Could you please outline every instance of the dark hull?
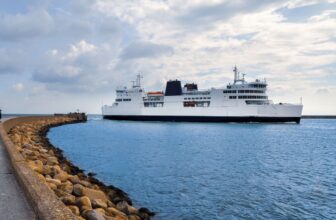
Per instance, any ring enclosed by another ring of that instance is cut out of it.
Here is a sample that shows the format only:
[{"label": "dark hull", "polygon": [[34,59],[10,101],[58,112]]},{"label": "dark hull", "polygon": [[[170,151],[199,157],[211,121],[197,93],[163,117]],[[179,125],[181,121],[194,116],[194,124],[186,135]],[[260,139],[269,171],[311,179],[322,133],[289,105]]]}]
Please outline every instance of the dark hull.
[{"label": "dark hull", "polygon": [[230,117],[208,116],[151,116],[129,115],[104,115],[103,117],[104,119],[117,120],[143,121],[162,121],[185,122],[224,122],[228,123],[229,122],[248,123],[252,122],[267,123],[278,123],[291,122],[300,123],[300,117],[262,117],[250,116],[244,117],[246,116],[240,117]]}]

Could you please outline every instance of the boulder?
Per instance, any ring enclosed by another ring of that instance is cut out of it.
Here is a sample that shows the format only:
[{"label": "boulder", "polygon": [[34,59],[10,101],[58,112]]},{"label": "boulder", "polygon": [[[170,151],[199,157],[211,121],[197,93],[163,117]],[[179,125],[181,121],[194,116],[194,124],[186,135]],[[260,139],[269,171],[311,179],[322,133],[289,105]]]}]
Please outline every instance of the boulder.
[{"label": "boulder", "polygon": [[68,174],[66,172],[62,171],[61,171],[53,177],[55,178],[53,179],[58,179],[62,182],[66,181],[68,178]]},{"label": "boulder", "polygon": [[108,198],[104,192],[100,190],[97,190],[84,187],[82,191],[82,194],[85,196],[89,197],[91,201],[92,200],[95,199],[99,199],[105,202],[107,202]]},{"label": "boulder", "polygon": [[46,180],[44,176],[42,174],[38,173],[37,174],[38,177],[42,182],[46,182]]},{"label": "boulder", "polygon": [[86,196],[81,196],[83,197],[78,198],[76,202],[76,204],[80,207],[84,207],[82,206],[89,207],[91,210],[92,208],[92,207],[90,199]]},{"label": "boulder", "polygon": [[72,182],[73,184],[77,184],[81,181],[80,180],[77,175],[69,175],[68,180]]},{"label": "boulder", "polygon": [[83,217],[88,220],[105,220],[105,219],[104,215],[100,212],[96,210],[91,210],[89,211],[88,211],[84,213],[83,212]]},{"label": "boulder", "polygon": [[57,186],[55,184],[48,182],[47,181],[47,185],[48,185],[50,189],[55,190],[57,189]]},{"label": "boulder", "polygon": [[36,160],[32,161],[28,161],[29,166],[35,171],[39,173],[43,173],[43,163],[39,160]]},{"label": "boulder", "polygon": [[68,205],[70,206],[67,206],[72,212],[74,215],[79,216],[80,214],[79,208],[78,207],[73,205]]},{"label": "boulder", "polygon": [[57,189],[54,190],[55,194],[59,197],[63,197],[69,194],[65,192],[57,188]]},{"label": "boulder", "polygon": [[141,218],[139,216],[135,215],[131,215],[127,218],[130,220],[141,220]]},{"label": "boulder", "polygon": [[93,208],[102,208],[106,209],[108,207],[106,202],[100,199],[92,199],[91,202]]},{"label": "boulder", "polygon": [[142,219],[150,219],[150,217],[155,215],[155,213],[150,211],[149,209],[145,208],[141,208],[138,210],[138,214],[141,218]]},{"label": "boulder", "polygon": [[99,212],[104,215],[105,215],[105,210],[102,208],[95,208],[94,210]]},{"label": "boulder", "polygon": [[111,207],[107,208],[106,211],[107,215],[112,216],[123,216],[127,218],[126,214],[122,212],[115,208]]},{"label": "boulder", "polygon": [[48,160],[47,163],[49,165],[58,165],[59,164],[58,159],[54,156],[50,156],[46,159]]},{"label": "boulder", "polygon": [[91,183],[85,180],[80,180],[79,183],[84,186],[86,187],[90,187],[91,185]]},{"label": "boulder", "polygon": [[47,177],[45,178],[46,182],[55,184],[57,187],[61,185],[61,181],[57,179],[54,179]]},{"label": "boulder", "polygon": [[124,213],[129,214],[137,214],[138,212],[138,211],[135,207],[131,206],[125,201],[120,201],[122,202],[117,203],[116,208]]},{"label": "boulder", "polygon": [[[43,168],[43,174],[46,175],[50,175],[52,171],[51,172],[51,167],[47,165],[44,165]],[[44,159],[41,159],[42,163],[43,161],[42,160]]]},{"label": "boulder", "polygon": [[108,207],[112,207],[116,208],[116,205],[109,200],[107,201],[107,205]]},{"label": "boulder", "polygon": [[61,198],[62,202],[66,205],[75,205],[76,203],[76,197],[70,194],[68,195],[66,195]]},{"label": "boulder", "polygon": [[79,184],[75,184],[73,187],[73,194],[76,196],[82,196],[83,195],[83,191],[84,187],[83,186]]},{"label": "boulder", "polygon": [[73,190],[73,185],[70,181],[66,181],[66,182],[60,184],[58,188],[63,191],[68,193],[71,194]]}]

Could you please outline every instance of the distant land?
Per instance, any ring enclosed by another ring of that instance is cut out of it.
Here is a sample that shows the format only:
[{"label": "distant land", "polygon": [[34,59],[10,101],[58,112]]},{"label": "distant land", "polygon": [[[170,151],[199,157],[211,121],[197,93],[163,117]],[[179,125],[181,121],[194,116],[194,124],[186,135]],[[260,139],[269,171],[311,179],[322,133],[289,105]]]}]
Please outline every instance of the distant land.
[{"label": "distant land", "polygon": [[[302,115],[301,118],[304,119],[336,119],[336,115]],[[1,115],[5,118],[19,116],[35,116],[40,115],[38,116],[44,115],[48,116],[49,115],[54,115],[52,114],[17,114],[13,113],[15,114],[3,114]],[[87,114],[90,116],[99,116],[102,114]]]},{"label": "distant land", "polygon": [[336,115],[302,115],[301,118],[306,119],[336,119]]}]

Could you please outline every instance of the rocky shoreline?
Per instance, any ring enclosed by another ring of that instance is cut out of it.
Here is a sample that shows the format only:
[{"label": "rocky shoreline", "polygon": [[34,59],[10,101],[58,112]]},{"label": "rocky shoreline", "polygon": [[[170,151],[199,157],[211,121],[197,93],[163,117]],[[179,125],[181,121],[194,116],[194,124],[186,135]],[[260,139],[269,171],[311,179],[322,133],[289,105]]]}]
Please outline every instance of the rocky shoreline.
[{"label": "rocky shoreline", "polygon": [[94,177],[93,173],[84,174],[84,171],[73,164],[64,157],[62,150],[55,147],[51,144],[46,136],[50,128],[66,124],[83,122],[87,117],[79,117],[72,115],[59,115],[48,119],[41,119],[31,122],[20,124],[12,128],[8,133],[9,137],[28,164],[30,168],[34,170],[41,182],[45,183],[74,215],[76,219],[103,220],[146,220],[151,218],[154,214],[146,208],[136,208],[132,205],[132,201],[125,192],[111,185],[106,185]]}]

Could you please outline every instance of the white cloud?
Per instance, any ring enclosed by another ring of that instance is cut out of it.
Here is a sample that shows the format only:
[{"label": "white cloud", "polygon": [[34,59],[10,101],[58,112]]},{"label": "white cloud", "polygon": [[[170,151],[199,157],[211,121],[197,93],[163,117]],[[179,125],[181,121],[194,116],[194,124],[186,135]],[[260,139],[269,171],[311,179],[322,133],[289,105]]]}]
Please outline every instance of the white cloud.
[{"label": "white cloud", "polygon": [[35,10],[31,10],[25,14],[0,14],[0,28],[1,26],[0,35],[0,40],[10,41],[21,40],[30,39],[28,38],[36,37],[47,34],[52,30],[53,26],[53,19],[46,10],[42,9],[37,9]]},{"label": "white cloud", "polygon": [[[330,94],[336,95],[333,85],[335,81],[336,45],[335,29],[336,25],[335,10],[329,9],[314,14],[303,21],[293,21],[280,12],[284,7],[289,10],[333,1],[285,1],[241,1],[233,2],[216,0],[210,1],[195,0],[179,1],[175,0],[165,1],[126,1],[82,0],[63,5],[52,4],[15,13],[3,13],[0,23],[5,27],[0,34],[0,73],[23,73],[26,78],[30,78],[31,88],[43,89],[44,94],[54,93],[73,94],[83,97],[92,94],[108,94],[112,97],[115,86],[127,84],[139,72],[145,75],[144,83],[147,88],[162,89],[156,86],[163,86],[165,80],[177,78],[187,81],[199,82],[201,88],[224,86],[232,77],[231,68],[236,64],[247,74],[248,80],[257,77],[267,78],[270,84],[270,94],[278,101],[296,100],[301,96],[308,100],[315,95],[316,88],[327,88]],[[334,80],[324,80],[328,77]]]},{"label": "white cloud", "polygon": [[25,87],[24,86],[22,83],[18,83],[13,85],[13,89],[18,92],[19,92],[23,91]]}]

